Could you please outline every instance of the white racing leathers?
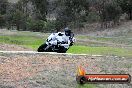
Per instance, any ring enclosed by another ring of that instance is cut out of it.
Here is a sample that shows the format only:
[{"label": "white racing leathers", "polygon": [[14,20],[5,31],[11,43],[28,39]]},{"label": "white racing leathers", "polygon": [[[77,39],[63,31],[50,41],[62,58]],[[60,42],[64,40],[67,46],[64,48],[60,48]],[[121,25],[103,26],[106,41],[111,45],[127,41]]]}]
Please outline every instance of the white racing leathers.
[{"label": "white racing leathers", "polygon": [[[45,46],[43,43],[44,48],[43,46],[43,50],[39,50],[38,48],[38,52],[46,52],[44,51],[49,52],[55,52],[64,53],[68,50],[70,46],[72,46],[75,41],[75,38],[72,36],[66,36],[64,32],[59,32],[57,33],[52,33],[48,38],[45,44]],[[42,48],[41,46],[43,45],[39,46]]]}]

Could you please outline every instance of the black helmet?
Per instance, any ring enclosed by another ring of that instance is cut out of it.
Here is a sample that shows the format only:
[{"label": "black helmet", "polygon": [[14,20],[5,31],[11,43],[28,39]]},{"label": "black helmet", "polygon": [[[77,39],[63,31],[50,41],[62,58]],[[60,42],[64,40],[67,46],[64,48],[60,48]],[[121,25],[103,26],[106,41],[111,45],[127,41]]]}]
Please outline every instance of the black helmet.
[{"label": "black helmet", "polygon": [[70,36],[71,34],[71,30],[67,27],[64,29],[65,33],[66,36]]}]

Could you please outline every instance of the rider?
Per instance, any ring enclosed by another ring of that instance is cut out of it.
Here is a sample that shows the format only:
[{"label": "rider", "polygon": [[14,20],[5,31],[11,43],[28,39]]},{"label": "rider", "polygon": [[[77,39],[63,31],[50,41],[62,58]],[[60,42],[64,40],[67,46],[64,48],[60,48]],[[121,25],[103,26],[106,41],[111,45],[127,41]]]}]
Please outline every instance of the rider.
[{"label": "rider", "polygon": [[[61,41],[60,42],[60,43],[68,47],[69,47],[69,44],[71,47],[74,41],[73,36],[74,38],[74,35],[68,27],[67,26],[64,30],[64,32],[60,32],[51,34],[48,38],[48,41],[53,40],[63,40]],[[55,43],[54,45],[56,45]]]},{"label": "rider", "polygon": [[71,31],[67,26],[64,30],[65,32],[66,37],[67,36],[71,36]]},{"label": "rider", "polygon": [[74,35],[72,31],[71,33],[71,30],[67,27],[64,29],[65,35],[66,40],[70,46],[72,46],[74,41],[76,40],[72,38],[75,36]]}]

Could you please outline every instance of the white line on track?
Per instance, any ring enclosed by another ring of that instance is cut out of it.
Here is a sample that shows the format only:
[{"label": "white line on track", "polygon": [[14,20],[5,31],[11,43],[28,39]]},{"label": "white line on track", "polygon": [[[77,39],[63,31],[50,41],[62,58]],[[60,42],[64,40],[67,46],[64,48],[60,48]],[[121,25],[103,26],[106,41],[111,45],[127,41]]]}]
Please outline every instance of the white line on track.
[{"label": "white line on track", "polygon": [[56,54],[59,55],[71,55],[84,56],[90,56],[101,57],[103,55],[95,55],[81,54],[77,54],[67,53],[63,53],[49,52],[44,52],[30,51],[0,51],[0,53],[8,53],[12,54],[10,53],[19,54],[23,54],[21,53],[28,54],[49,54],[53,55],[51,54],[56,55]]}]

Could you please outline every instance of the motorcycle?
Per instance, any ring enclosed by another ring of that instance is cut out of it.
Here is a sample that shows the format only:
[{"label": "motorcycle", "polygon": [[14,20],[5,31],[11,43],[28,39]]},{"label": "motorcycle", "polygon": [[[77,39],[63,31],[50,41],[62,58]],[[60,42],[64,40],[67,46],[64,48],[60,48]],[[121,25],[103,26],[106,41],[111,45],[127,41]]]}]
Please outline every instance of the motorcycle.
[{"label": "motorcycle", "polygon": [[46,41],[46,43],[42,44],[38,49],[37,51],[40,52],[53,52],[62,53],[66,53],[66,52],[70,47],[71,46],[73,45],[75,41],[74,35],[72,32],[70,36],[66,36],[65,33],[61,32],[57,32],[59,33],[52,33],[48,38]]}]

